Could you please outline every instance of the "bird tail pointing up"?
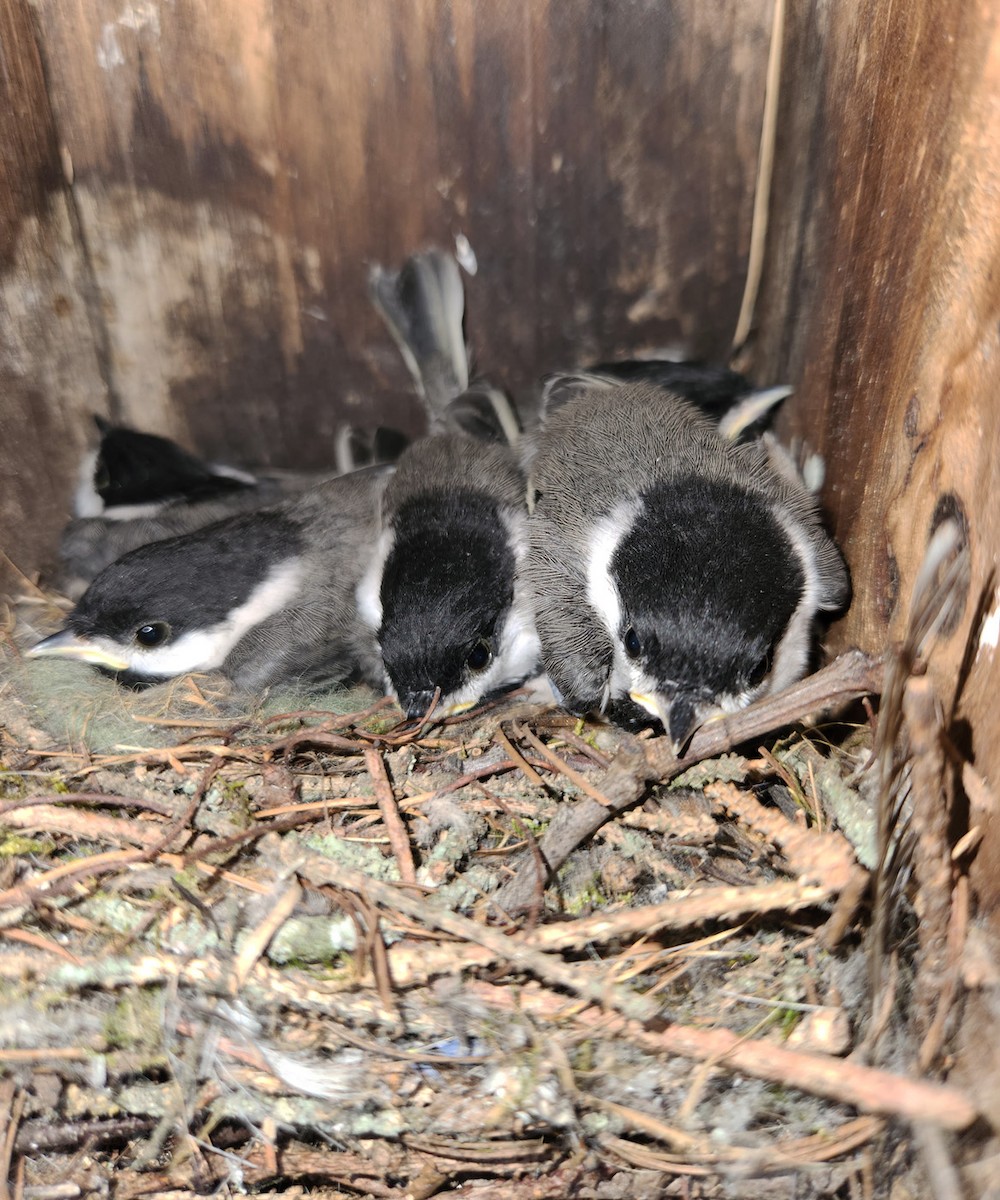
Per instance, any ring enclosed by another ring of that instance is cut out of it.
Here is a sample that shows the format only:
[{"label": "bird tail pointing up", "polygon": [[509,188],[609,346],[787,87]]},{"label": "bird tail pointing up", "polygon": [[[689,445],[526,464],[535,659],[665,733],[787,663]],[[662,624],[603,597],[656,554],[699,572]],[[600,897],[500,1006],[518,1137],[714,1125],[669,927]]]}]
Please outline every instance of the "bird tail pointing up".
[{"label": "bird tail pointing up", "polygon": [[468,388],[469,380],[469,360],[463,331],[464,293],[458,265],[452,256],[435,248],[410,256],[398,272],[376,265],[371,270],[369,281],[371,298],[394,338],[428,410],[431,429],[435,430],[448,423],[445,415],[448,405]]}]

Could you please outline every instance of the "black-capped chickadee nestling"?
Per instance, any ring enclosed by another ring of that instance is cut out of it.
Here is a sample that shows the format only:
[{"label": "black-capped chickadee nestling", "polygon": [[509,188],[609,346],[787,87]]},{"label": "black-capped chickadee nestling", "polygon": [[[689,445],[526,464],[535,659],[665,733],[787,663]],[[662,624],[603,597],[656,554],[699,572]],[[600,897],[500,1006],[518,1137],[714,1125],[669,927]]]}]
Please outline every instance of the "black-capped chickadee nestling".
[{"label": "black-capped chickadee nestling", "polygon": [[561,373],[548,377],[543,388],[542,408],[560,403],[560,396],[574,394],[581,386],[602,380],[610,384],[625,383],[653,383],[688,401],[713,422],[727,440],[741,441],[760,436],[768,427],[777,405],[793,392],[788,385],[757,389],[745,377],[722,364],[696,361],[677,361],[661,359],[635,359],[601,363],[577,373]]},{"label": "black-capped chickadee nestling", "polygon": [[383,497],[382,533],[377,554],[358,591],[359,608],[379,640],[388,685],[409,717],[423,715],[439,692],[439,712],[461,712],[484,698],[520,684],[538,669],[539,651],[527,591],[518,569],[525,550],[525,481],[513,445],[520,431],[507,397],[487,385],[469,387],[469,366],[463,330],[464,294],[457,264],[449,255],[433,250],[411,257],[398,273],[375,267],[371,279],[372,298],[394,336],[428,408],[430,433],[403,452]]},{"label": "black-capped chickadee nestling", "polygon": [[281,502],[327,480],[367,466],[394,461],[406,441],[392,430],[377,430],[371,438],[345,425],[331,448],[330,470],[306,472],[272,469],[249,471],[200,459],[167,438],[111,424],[95,416],[100,435],[98,447],[86,455],[81,465],[71,518],[61,536],[57,587],[76,600],[100,571],[127,552],[156,541],[188,533],[226,517]]},{"label": "black-capped chickadee nestling", "polygon": [[679,753],[694,729],[715,713],[734,710],[797,679],[807,670],[816,615],[841,609],[849,596],[848,574],[841,553],[821,525],[814,500],[801,481],[789,457],[770,435],[739,445],[689,402],[650,382],[619,382],[581,374],[551,384],[531,458],[528,574],[546,671],[567,708],[577,713],[600,712],[630,729],[660,720]]},{"label": "black-capped chickadee nestling", "polygon": [[379,502],[392,468],[373,469],[331,479],[276,505],[230,516],[193,532],[140,546],[103,569],[68,615],[64,628],[27,651],[29,657],[63,657],[92,663],[135,685],[153,683],[188,672],[219,669],[241,689],[252,691],[280,683],[331,684],[352,681],[381,682],[381,666],[373,632],[358,619],[355,592],[377,542]]},{"label": "black-capped chickadee nestling", "polygon": [[257,480],[252,474],[230,466],[207,462],[190,453],[168,438],[113,424],[96,414],[94,420],[101,438],[97,448],[86,456],[82,464],[74,504],[75,515],[82,517],[105,515],[118,519],[154,513],[164,505],[175,500],[195,501],[214,498],[255,487]]}]

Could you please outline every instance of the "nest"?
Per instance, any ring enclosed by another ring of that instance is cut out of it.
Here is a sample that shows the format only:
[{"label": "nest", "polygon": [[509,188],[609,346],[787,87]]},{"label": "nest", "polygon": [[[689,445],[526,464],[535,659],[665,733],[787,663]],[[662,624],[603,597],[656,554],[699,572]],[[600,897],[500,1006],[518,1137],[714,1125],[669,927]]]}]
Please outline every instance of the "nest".
[{"label": "nest", "polygon": [[[976,1110],[964,1093],[932,1078],[960,992],[953,942],[934,960],[935,1002],[920,1009],[921,969],[905,886],[896,882],[889,907],[872,909],[869,872],[887,863],[876,815],[887,786],[900,802],[899,727],[879,757],[873,709],[844,704],[881,689],[881,666],[854,652],[780,697],[702,730],[679,763],[662,740],[583,723],[519,695],[460,717],[406,725],[390,702],[354,691],[293,707],[281,696],[247,709],[214,677],[192,677],[133,694],[73,663],[24,663],[8,635],[0,700],[0,1049],[7,1120],[0,1165],[18,1195],[143,1197],[219,1194],[431,1197],[459,1189],[478,1197],[870,1197],[927,1161],[914,1153],[969,1125]],[[873,911],[880,911],[887,955],[872,937]]]}]

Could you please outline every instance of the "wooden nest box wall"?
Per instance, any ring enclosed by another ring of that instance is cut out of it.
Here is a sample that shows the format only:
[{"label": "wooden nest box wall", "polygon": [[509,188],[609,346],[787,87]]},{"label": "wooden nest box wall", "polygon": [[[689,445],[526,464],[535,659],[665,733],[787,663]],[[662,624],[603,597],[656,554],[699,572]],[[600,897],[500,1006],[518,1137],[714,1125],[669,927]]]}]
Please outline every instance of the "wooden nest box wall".
[{"label": "wooden nest box wall", "polygon": [[[236,463],[325,466],[340,422],[418,428],[408,376],[365,296],[370,263],[397,264],[416,248],[466,239],[479,269],[468,283],[468,331],[479,367],[526,399],[541,373],[597,359],[665,348],[692,357],[728,357],[741,312],[753,316],[740,363],[757,382],[794,384],[783,427],[826,457],[825,507],[853,571],[854,605],[831,632],[832,644],[882,651],[904,633],[912,586],[936,519],[956,514],[968,540],[972,567],[962,615],[930,665],[939,697],[983,778],[995,788],[1000,774],[997,560],[1000,532],[1000,12],[975,0],[787,4],[776,27],[774,0],[590,0],[411,0],[299,0],[279,6],[254,0],[0,0],[0,534],[7,585],[50,561],[96,412]],[[997,916],[1000,840],[996,814],[986,811],[974,880],[981,915]],[[780,61],[771,183],[757,189],[769,61]],[[752,230],[762,274],[753,298]]]}]

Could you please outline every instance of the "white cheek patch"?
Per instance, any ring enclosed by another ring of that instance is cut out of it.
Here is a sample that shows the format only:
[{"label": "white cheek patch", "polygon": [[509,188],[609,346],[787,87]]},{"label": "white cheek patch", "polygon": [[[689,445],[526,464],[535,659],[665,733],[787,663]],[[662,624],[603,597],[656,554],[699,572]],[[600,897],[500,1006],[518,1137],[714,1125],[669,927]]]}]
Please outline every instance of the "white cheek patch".
[{"label": "white cheek patch", "polygon": [[756,688],[734,693],[722,693],[716,697],[715,711],[720,715],[733,714],[740,711],[762,695],[771,690],[768,677],[766,681]]},{"label": "white cheek patch", "polygon": [[73,512],[77,518],[93,518],[101,515],[104,510],[104,503],[94,487],[94,476],[98,454],[96,450],[85,455],[80,465],[77,488],[74,495]]},{"label": "white cheek patch", "polygon": [[287,560],[272,570],[264,581],[255,588],[247,600],[222,621],[207,629],[188,632],[161,646],[147,649],[137,645],[131,646],[126,652],[131,670],[143,676],[171,677],[185,672],[211,670],[220,667],[233,649],[247,632],[288,605],[297,593],[303,571],[297,559]]},{"label": "white cheek patch", "polygon": [[257,477],[246,471],[224,464],[212,463],[207,466],[211,474],[219,477],[232,479],[249,486],[255,486],[258,482]]},{"label": "white cheek patch", "polygon": [[[156,515],[165,507],[166,501],[162,500],[139,504],[107,506],[94,486],[94,476],[98,455],[98,451],[92,451],[84,458],[80,468],[78,485],[74,495],[73,514],[80,519],[102,517],[107,520],[126,521],[140,519]],[[235,478],[243,474],[236,473]]]},{"label": "white cheek patch", "polygon": [[540,643],[528,607],[517,606],[517,599],[502,628],[497,652],[487,669],[470,677],[464,685],[442,700],[443,707],[468,706],[477,702],[485,695],[517,685],[537,672],[541,651]]},{"label": "white cheek patch", "polygon": [[365,625],[377,634],[381,627],[383,614],[381,598],[381,585],[385,564],[393,545],[394,535],[392,529],[386,529],[381,534],[376,545],[371,562],[357,585],[355,596],[358,613],[361,620]]},{"label": "white cheek patch", "polygon": [[142,676],[171,677],[191,671],[201,671],[214,669],[220,666],[235,642],[227,638],[226,622],[208,629],[188,632],[160,647],[146,648],[136,645],[125,651],[129,661],[129,669]]},{"label": "white cheek patch", "polygon": [[100,515],[111,521],[130,521],[155,516],[164,510],[169,504],[169,500],[160,500],[143,504],[121,505],[114,505],[105,507]]},{"label": "white cheek patch", "polygon": [[527,552],[526,522],[523,515],[502,512],[501,516],[508,531],[508,542],[515,555],[515,578],[513,598],[510,610],[500,627],[494,658],[485,670],[472,676],[450,695],[442,698],[442,708],[446,710],[460,710],[477,702],[485,695],[517,685],[538,671],[542,648],[534,624],[531,600],[523,574],[522,565]]},{"label": "white cheek patch", "polygon": [[602,698],[601,710],[605,709],[610,699],[623,697],[634,691],[647,692],[650,681],[646,678],[639,664],[625,656],[620,633],[622,614],[620,595],[611,574],[611,563],[622,540],[632,528],[640,507],[638,501],[627,501],[619,505],[605,518],[596,524],[590,537],[586,565],[586,598],[610,637],[613,647],[613,664]]},{"label": "white cheek patch", "polygon": [[629,526],[618,517],[618,510],[597,524],[591,536],[586,567],[587,599],[612,637],[617,637],[621,616],[621,604],[618,591],[611,577],[611,561]]},{"label": "white cheek patch", "polygon": [[807,667],[814,619],[819,606],[820,584],[815,558],[815,549],[805,530],[777,505],[771,511],[790,540],[805,579],[801,598],[775,648],[772,671],[765,685],[748,696],[751,700],[765,693],[776,693],[802,677]]}]

